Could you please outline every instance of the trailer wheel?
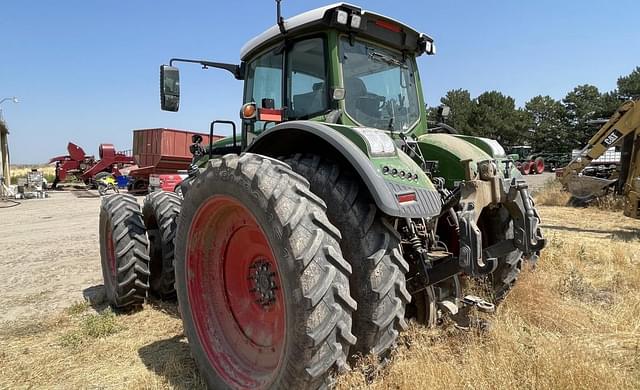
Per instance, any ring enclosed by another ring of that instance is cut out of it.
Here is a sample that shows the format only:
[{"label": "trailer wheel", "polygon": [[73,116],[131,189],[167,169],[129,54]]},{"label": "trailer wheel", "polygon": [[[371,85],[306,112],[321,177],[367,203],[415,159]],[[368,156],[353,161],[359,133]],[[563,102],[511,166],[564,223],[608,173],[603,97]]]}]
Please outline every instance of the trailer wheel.
[{"label": "trailer wheel", "polygon": [[[522,269],[523,261],[522,251],[516,249],[499,258],[497,267],[495,271],[489,275],[488,279],[491,296],[493,294],[493,300],[497,303],[503,300],[514,286]],[[513,239],[514,235],[513,221],[509,213],[506,208],[502,207],[495,209],[484,209],[479,221],[479,226],[483,234],[483,244],[489,246],[506,239]]]},{"label": "trailer wheel", "polygon": [[176,287],[183,324],[194,358],[210,388],[318,388],[327,385],[332,369],[345,367],[350,346],[356,341],[351,332],[351,313],[357,305],[350,295],[348,281],[352,269],[342,257],[339,245],[340,233],[326,218],[324,202],[309,191],[307,182],[282,162],[258,155],[248,153],[241,156],[229,155],[211,160],[185,195],[176,238]]},{"label": "trailer wheel", "polygon": [[142,212],[149,240],[150,274],[150,292],[164,299],[171,299],[175,297],[174,247],[174,240],[177,227],[177,222],[180,212],[182,200],[177,194],[163,191],[157,191],[145,196]]},{"label": "trailer wheel", "polygon": [[99,229],[101,261],[106,295],[109,302],[114,309],[121,309],[138,307],[144,303],[149,285],[149,257],[147,253],[148,242],[140,208],[135,198],[127,194],[114,194],[102,198]]},{"label": "trailer wheel", "polygon": [[399,331],[406,329],[405,308],[411,297],[406,288],[405,274],[409,271],[409,266],[401,254],[399,237],[394,228],[385,221],[366,191],[363,191],[357,179],[347,171],[341,170],[338,165],[311,154],[304,155],[299,154],[285,160],[294,170],[309,180],[311,190],[327,203],[329,220],[344,234],[341,243],[342,252],[353,268],[353,273],[350,280],[352,294],[359,305],[353,317],[353,329],[358,341],[353,349],[354,353],[383,355],[388,352],[395,343]]}]

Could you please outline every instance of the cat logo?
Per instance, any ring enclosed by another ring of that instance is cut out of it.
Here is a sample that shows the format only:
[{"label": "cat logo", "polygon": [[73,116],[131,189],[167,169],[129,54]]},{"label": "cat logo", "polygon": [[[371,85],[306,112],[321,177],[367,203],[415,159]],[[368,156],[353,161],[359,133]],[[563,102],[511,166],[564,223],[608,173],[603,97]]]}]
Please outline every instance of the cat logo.
[{"label": "cat logo", "polygon": [[614,131],[605,138],[602,143],[604,147],[609,147],[616,143],[618,140],[622,135],[622,134],[619,130],[615,129],[614,130]]}]

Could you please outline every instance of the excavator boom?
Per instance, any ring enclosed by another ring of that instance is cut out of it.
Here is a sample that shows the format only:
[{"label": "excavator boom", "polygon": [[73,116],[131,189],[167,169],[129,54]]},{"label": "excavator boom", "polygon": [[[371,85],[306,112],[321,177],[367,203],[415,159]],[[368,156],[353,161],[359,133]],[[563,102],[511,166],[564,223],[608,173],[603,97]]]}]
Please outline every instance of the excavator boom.
[{"label": "excavator boom", "polygon": [[[631,185],[640,173],[640,161],[637,161],[637,151],[636,142],[640,128],[640,101],[628,101],[618,108],[608,121],[603,125],[574,159],[564,168],[559,178],[566,189],[576,197],[582,199],[597,196],[605,189],[617,181],[621,181],[622,191],[628,199]],[[623,173],[619,179],[613,180],[581,175],[582,171],[594,160],[601,156],[611,147],[621,144],[628,137],[633,138],[633,142],[629,144],[632,148],[631,155],[625,159],[623,155]]]}]

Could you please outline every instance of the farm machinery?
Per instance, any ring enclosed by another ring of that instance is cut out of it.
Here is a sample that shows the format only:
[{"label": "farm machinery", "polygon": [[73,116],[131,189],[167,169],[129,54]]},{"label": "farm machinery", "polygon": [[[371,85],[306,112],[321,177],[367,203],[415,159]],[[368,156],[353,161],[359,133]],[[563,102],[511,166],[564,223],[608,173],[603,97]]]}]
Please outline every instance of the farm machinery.
[{"label": "farm machinery", "polygon": [[508,156],[515,164],[517,168],[523,175],[534,174],[540,174],[544,172],[545,168],[545,161],[542,156],[532,153],[532,147],[527,145],[522,145],[518,146],[513,146],[508,149]]},{"label": "farm machinery", "polygon": [[[179,62],[226,70],[244,83],[244,101],[240,109],[240,132],[233,121],[216,120],[211,125],[230,125],[234,135],[213,144],[194,139],[192,163],[181,186],[184,199],[169,191],[148,194],[141,209],[132,195],[114,194],[103,198],[100,217],[100,246],[105,289],[110,303],[115,309],[139,308],[150,294],[165,298],[177,297],[180,313],[193,357],[210,388],[318,388],[330,384],[335,373],[345,369],[355,354],[387,356],[410,318],[429,327],[447,320],[461,321],[471,309],[492,311],[514,285],[525,260],[535,261],[545,244],[538,215],[521,175],[510,168],[502,149],[494,140],[466,138],[445,132],[429,132],[416,58],[436,54],[433,39],[396,20],[344,3],[319,8],[284,20],[278,0],[277,24],[245,44],[238,64],[174,58],[160,69],[161,107],[168,111],[178,111],[180,97]],[[486,283],[488,296],[470,296],[464,291],[470,279]]]},{"label": "farm machinery", "polygon": [[67,148],[68,155],[54,157],[50,159],[49,163],[56,163],[56,176],[51,188],[55,189],[58,183],[66,181],[69,176],[73,177],[78,181],[82,182],[88,185],[94,185],[99,180],[107,176],[115,175],[119,176],[119,170],[125,165],[131,165],[135,163],[133,156],[124,152],[117,152],[112,144],[100,144],[99,149],[99,158],[97,161],[93,155],[87,155],[81,147],[69,141]]},{"label": "farm machinery", "polygon": [[[624,215],[634,218],[640,218],[640,156],[639,152],[640,136],[640,101],[626,101],[616,111],[591,138],[585,147],[575,154],[570,163],[557,174],[560,181],[566,190],[570,192],[578,203],[583,203],[607,193],[611,191],[624,197]],[[612,155],[610,161],[604,160],[602,164],[607,164],[614,160],[618,163],[611,169],[599,169],[593,167],[593,163],[608,155]],[[616,156],[615,148],[620,148],[620,153]]]},{"label": "farm machinery", "polygon": [[[180,172],[188,168],[193,156],[190,149],[193,137],[199,137],[200,142],[209,143],[209,135],[189,131],[164,128],[156,128],[152,129],[138,129],[133,131],[133,154],[137,167],[128,171],[129,180],[128,191],[138,193],[143,193],[160,189],[166,191],[180,191],[179,183],[187,176]],[[218,135],[211,135],[212,143],[224,137]]]}]

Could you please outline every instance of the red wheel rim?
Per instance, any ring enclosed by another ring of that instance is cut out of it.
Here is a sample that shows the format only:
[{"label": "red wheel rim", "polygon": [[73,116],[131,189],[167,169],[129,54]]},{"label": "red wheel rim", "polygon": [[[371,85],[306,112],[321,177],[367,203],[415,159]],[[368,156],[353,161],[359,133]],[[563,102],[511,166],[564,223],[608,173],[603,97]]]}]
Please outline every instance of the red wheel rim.
[{"label": "red wheel rim", "polygon": [[544,161],[540,159],[536,161],[536,171],[539,175],[540,174],[544,172]]},{"label": "red wheel rim", "polygon": [[530,162],[526,162],[522,164],[522,173],[525,175],[529,174],[530,168],[531,168],[531,164]]},{"label": "red wheel rim", "polygon": [[114,246],[113,239],[113,234],[112,230],[111,223],[107,223],[106,232],[107,238],[106,236],[107,249],[106,247],[107,263],[109,268],[110,274],[115,279],[117,266],[116,265],[116,259]]},{"label": "red wheel rim", "polygon": [[189,231],[186,265],[187,291],[191,313],[199,340],[210,364],[221,378],[232,388],[267,388],[275,377],[282,360],[285,332],[286,311],[277,264],[267,239],[252,213],[236,199],[228,196],[214,196],[205,201],[196,212]]}]

